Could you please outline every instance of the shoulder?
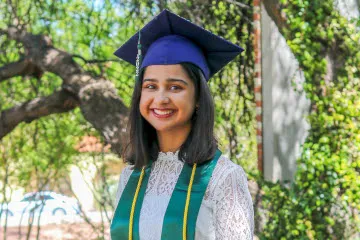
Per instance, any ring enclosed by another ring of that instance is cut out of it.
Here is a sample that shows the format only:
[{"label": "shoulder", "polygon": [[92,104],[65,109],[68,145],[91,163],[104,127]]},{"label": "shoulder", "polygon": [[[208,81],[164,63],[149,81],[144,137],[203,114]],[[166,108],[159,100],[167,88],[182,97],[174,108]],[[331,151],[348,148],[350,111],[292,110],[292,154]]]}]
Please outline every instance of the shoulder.
[{"label": "shoulder", "polygon": [[216,165],[211,178],[209,184],[205,197],[211,200],[216,202],[221,194],[219,195],[220,192],[226,191],[227,188],[237,188],[238,190],[242,189],[246,191],[248,188],[247,181],[247,177],[245,172],[241,166],[237,164],[232,161],[225,155],[221,155]]},{"label": "shoulder", "polygon": [[132,173],[134,169],[133,170],[133,165],[126,165],[121,172],[120,177],[121,175],[125,177],[127,176],[130,176]]},{"label": "shoulder", "polygon": [[239,165],[230,160],[226,155],[222,154],[219,159],[216,167],[220,169],[221,168],[225,168],[231,171],[235,171],[238,170],[244,172],[243,168]]},{"label": "shoulder", "polygon": [[133,172],[134,168],[133,170],[133,165],[126,165],[123,169],[120,174],[120,178],[119,185],[120,186],[126,187],[125,186],[127,183],[130,177]]},{"label": "shoulder", "polygon": [[118,186],[116,196],[115,202],[115,206],[117,206],[118,203],[123,191],[124,190],[127,183],[133,171],[133,166],[131,165],[126,165],[123,169],[120,174]]},{"label": "shoulder", "polygon": [[213,176],[212,177],[217,180],[223,184],[231,180],[233,181],[246,183],[247,185],[247,176],[243,168],[239,165],[230,160],[226,155],[221,155],[214,170]]}]

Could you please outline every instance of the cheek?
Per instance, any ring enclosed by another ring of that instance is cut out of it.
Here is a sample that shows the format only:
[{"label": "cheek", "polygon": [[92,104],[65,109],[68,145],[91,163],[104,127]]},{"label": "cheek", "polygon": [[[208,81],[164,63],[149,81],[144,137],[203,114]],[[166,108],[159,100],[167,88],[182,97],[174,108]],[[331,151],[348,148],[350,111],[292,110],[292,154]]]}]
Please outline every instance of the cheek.
[{"label": "cheek", "polygon": [[149,106],[151,102],[151,98],[150,98],[144,94],[143,94],[140,99],[140,105],[139,103],[140,112],[143,117],[145,117],[144,114],[145,116],[148,112]]},{"label": "cheek", "polygon": [[194,98],[193,97],[188,95],[189,96],[185,96],[179,99],[178,103],[179,109],[181,109],[186,118],[187,118],[191,117],[195,109],[195,102],[193,99],[192,101],[190,100]]}]

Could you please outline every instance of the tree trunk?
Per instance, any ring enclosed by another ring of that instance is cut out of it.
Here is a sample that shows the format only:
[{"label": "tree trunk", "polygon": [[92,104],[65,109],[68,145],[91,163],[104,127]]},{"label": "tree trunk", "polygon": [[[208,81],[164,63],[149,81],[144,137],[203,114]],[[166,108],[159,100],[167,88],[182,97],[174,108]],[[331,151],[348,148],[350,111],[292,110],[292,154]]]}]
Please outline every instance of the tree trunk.
[{"label": "tree trunk", "polygon": [[43,35],[35,35],[23,30],[12,26],[7,29],[0,29],[0,35],[7,35],[8,38],[21,43],[24,45],[26,55],[20,61],[9,64],[0,68],[0,82],[16,76],[35,76],[40,78],[43,72],[50,72],[59,76],[63,81],[61,90],[55,92],[51,95],[37,98],[5,110],[0,113],[0,140],[12,131],[16,126],[22,122],[28,123],[41,117],[56,113],[68,112],[79,106],[86,120],[90,122],[104,137],[106,144],[110,144],[113,152],[117,154],[121,153],[126,130],[128,109],[117,94],[115,86],[107,79],[93,77],[91,74],[85,71],[74,61],[72,56],[68,53],[55,48],[48,37]]}]

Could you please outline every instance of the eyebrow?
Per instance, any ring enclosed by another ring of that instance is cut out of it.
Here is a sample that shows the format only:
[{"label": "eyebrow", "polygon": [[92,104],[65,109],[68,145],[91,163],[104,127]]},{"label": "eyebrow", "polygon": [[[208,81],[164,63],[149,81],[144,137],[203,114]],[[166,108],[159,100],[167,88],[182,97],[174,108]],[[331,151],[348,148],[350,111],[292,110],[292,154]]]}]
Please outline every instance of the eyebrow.
[{"label": "eyebrow", "polygon": [[[180,82],[186,85],[187,85],[189,84],[185,81],[181,79],[169,78],[165,80],[168,82]],[[155,79],[147,78],[149,79],[145,79],[144,78],[143,83],[148,81],[151,82],[159,82],[157,81],[159,80]]]}]

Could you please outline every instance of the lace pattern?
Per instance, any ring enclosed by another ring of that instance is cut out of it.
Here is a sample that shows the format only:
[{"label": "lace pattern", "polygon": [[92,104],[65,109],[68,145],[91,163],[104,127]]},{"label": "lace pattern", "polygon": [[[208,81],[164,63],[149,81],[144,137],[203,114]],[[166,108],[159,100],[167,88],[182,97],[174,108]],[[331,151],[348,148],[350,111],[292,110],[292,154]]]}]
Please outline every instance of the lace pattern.
[{"label": "lace pattern", "polygon": [[[248,188],[246,174],[241,166],[236,165],[223,155],[222,155],[218,161],[205,193],[200,209],[196,225],[196,229],[195,240],[227,240],[244,239],[248,240],[253,239],[254,223],[254,214],[252,200]],[[153,165],[140,214],[140,236],[141,240],[160,240],[161,236],[163,219],[169,202],[184,163],[178,159],[178,152],[174,153],[164,153],[160,152],[157,160]],[[131,166],[126,166],[122,172],[120,178],[116,201],[118,202],[132,172]]]}]

